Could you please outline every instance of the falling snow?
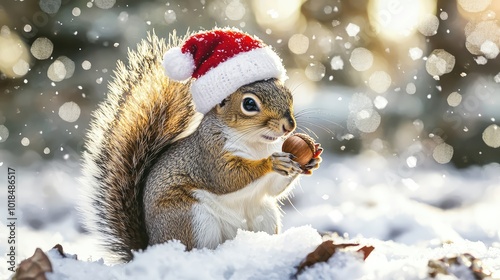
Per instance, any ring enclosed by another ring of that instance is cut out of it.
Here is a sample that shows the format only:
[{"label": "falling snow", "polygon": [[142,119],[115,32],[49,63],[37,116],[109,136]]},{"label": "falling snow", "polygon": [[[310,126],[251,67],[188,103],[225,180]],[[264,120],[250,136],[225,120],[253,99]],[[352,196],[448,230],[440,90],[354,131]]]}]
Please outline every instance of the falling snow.
[{"label": "falling snow", "polygon": [[374,91],[378,93],[383,93],[387,91],[390,86],[392,81],[390,75],[384,71],[375,71],[375,72],[371,74],[368,83],[369,87]]},{"label": "falling snow", "polygon": [[420,21],[419,25],[418,26],[418,30],[422,35],[427,36],[432,36],[436,34],[439,26],[439,19],[434,15],[428,14],[423,17]]},{"label": "falling snow", "polygon": [[225,13],[227,17],[231,20],[237,21],[242,19],[244,17],[246,10],[243,4],[238,0],[234,0],[230,2],[229,2],[227,6],[226,5]]},{"label": "falling snow", "polygon": [[491,59],[495,59],[498,55],[500,51],[499,48],[496,43],[491,42],[493,41],[487,40],[483,42],[480,47],[480,51],[484,54],[486,58]]},{"label": "falling snow", "polygon": [[387,105],[388,104],[388,100],[384,97],[382,96],[377,96],[374,100],[373,102],[376,108],[380,110],[384,109]]},{"label": "falling snow", "polygon": [[344,66],[344,63],[341,57],[339,56],[334,56],[331,60],[331,66],[332,70],[342,70]]},{"label": "falling snow", "polygon": [[20,76],[24,76],[29,70],[29,64],[23,59],[19,59],[17,63],[12,67],[12,69],[16,75]]},{"label": "falling snow", "polygon": [[453,156],[454,150],[452,146],[446,143],[441,143],[434,148],[433,153],[432,155],[436,162],[440,163],[441,164],[445,164],[450,162]]},{"label": "falling snow", "polygon": [[164,15],[165,22],[168,24],[171,24],[175,22],[177,18],[175,11],[171,10],[167,10]]},{"label": "falling snow", "polygon": [[416,93],[416,85],[413,83],[408,83],[406,86],[406,92],[411,95]]},{"label": "falling snow", "polygon": [[487,63],[487,59],[483,56],[477,56],[479,57],[475,58],[474,59],[478,65],[485,65]]},{"label": "falling snow", "polygon": [[36,58],[40,60],[44,60],[49,58],[51,55],[53,51],[53,45],[52,41],[45,37],[38,37],[33,43],[31,47],[31,54]]},{"label": "falling snow", "polygon": [[30,145],[30,141],[27,137],[23,137],[21,140],[21,144],[24,146],[28,146]]},{"label": "falling snow", "polygon": [[431,54],[428,59],[426,63],[426,69],[428,73],[432,76],[439,76],[443,75],[452,71],[455,65],[455,57],[446,51],[442,49],[435,49]]},{"label": "falling snow", "polygon": [[372,65],[374,60],[373,55],[371,51],[365,48],[360,47],[355,49],[351,52],[351,55],[349,61],[354,69],[358,71],[365,71],[371,68]]},{"label": "falling snow", "polygon": [[498,74],[494,76],[494,79],[495,83],[500,83],[500,71]]},{"label": "falling snow", "polygon": [[500,146],[500,128],[497,124],[492,124],[485,129],[482,135],[482,138],[485,144],[491,147],[495,148],[499,148]]},{"label": "falling snow", "polygon": [[96,6],[102,9],[109,9],[113,7],[115,5],[116,1],[117,0],[96,0],[94,1],[96,5]]},{"label": "falling snow", "polygon": [[409,49],[409,54],[412,59],[412,60],[416,60],[421,58],[423,54],[423,53],[422,49],[418,48],[419,47],[416,47]]},{"label": "falling snow", "polygon": [[82,68],[85,70],[89,70],[91,67],[91,63],[88,61],[86,60],[82,62]]},{"label": "falling snow", "polygon": [[9,131],[7,127],[3,125],[0,125],[0,143],[3,142],[5,142],[9,136]]},{"label": "falling snow", "polygon": [[483,11],[490,5],[492,0],[458,0],[458,3],[461,8],[468,12],[475,13]]},{"label": "falling snow", "polygon": [[295,34],[290,37],[288,44],[289,50],[296,54],[302,54],[306,53],[309,47],[309,38],[302,34]]},{"label": "falling snow", "polygon": [[360,31],[360,27],[358,25],[351,23],[349,23],[346,28],[346,30],[347,34],[351,37],[355,37]]},{"label": "falling snow", "polygon": [[461,104],[462,99],[462,95],[457,92],[453,92],[449,94],[447,98],[447,103],[450,105],[448,106],[456,107]]},{"label": "falling snow", "polygon": [[80,8],[76,7],[74,9],[73,7],[72,14],[72,15],[76,17],[79,16],[80,16],[81,12]]},{"label": "falling snow", "polygon": [[39,2],[39,6],[42,11],[48,14],[56,14],[59,10],[61,6],[61,0],[40,0]]},{"label": "falling snow", "polygon": [[58,113],[61,119],[62,119],[67,122],[75,122],[80,116],[81,110],[79,106],[74,102],[70,101],[63,104],[59,109]]},{"label": "falling snow", "polygon": [[326,68],[325,67],[321,62],[314,62],[312,63],[311,63],[306,67],[305,72],[306,77],[312,81],[320,81],[325,75]]},{"label": "falling snow", "polygon": [[56,82],[62,81],[66,76],[66,69],[64,63],[63,63],[59,60],[55,60],[49,67],[47,73],[48,78],[53,81]]}]

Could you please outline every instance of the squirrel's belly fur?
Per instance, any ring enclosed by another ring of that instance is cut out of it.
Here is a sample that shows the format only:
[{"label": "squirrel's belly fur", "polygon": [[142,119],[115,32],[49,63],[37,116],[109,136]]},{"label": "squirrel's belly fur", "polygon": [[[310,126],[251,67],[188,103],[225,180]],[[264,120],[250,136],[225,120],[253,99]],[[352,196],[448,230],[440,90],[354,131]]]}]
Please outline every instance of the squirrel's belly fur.
[{"label": "squirrel's belly fur", "polygon": [[262,231],[271,234],[279,232],[281,225],[280,218],[281,214],[279,206],[277,204],[276,196],[281,194],[292,186],[291,179],[275,173],[269,173],[263,177],[249,184],[242,189],[232,193],[221,195],[217,195],[204,190],[198,190],[194,192],[194,196],[200,201],[194,205],[192,209],[193,217],[193,226],[195,241],[198,247],[214,248],[224,241],[235,237],[238,229],[254,231]]}]

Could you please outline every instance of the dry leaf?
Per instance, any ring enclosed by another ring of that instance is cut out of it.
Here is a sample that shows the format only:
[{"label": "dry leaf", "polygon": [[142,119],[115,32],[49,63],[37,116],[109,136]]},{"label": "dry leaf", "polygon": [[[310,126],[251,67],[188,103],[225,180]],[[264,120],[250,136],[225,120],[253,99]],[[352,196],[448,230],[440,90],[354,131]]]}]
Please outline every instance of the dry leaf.
[{"label": "dry leaf", "polygon": [[[312,252],[307,255],[304,261],[298,266],[297,271],[295,275],[296,276],[301,273],[304,269],[313,265],[320,262],[325,262],[333,256],[338,249],[343,249],[348,247],[352,247],[359,246],[359,244],[352,243],[334,244],[332,240],[327,240],[321,244]],[[365,260],[375,248],[371,246],[365,246],[357,250],[357,252],[361,252],[363,255],[363,259]]]},{"label": "dry leaf", "polygon": [[460,266],[465,267],[471,271],[475,278],[479,280],[484,279],[491,277],[491,273],[489,269],[485,268],[481,260],[467,253],[462,254],[450,257],[446,257],[436,260],[430,260],[428,263],[428,272],[430,277],[435,278],[438,274],[449,275],[453,275],[453,269],[450,269],[454,266]]},{"label": "dry leaf", "polygon": [[19,265],[13,278],[13,280],[46,280],[45,272],[52,272],[52,267],[50,261],[45,253],[39,248],[37,248],[33,256],[27,259],[22,261]]}]

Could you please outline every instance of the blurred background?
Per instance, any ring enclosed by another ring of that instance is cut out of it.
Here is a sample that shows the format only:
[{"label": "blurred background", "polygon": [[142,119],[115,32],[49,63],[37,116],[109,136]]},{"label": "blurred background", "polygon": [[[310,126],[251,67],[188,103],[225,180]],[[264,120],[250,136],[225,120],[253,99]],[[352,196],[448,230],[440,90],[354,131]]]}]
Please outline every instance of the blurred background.
[{"label": "blurred background", "polygon": [[[300,130],[315,137],[325,149],[323,165],[314,176],[304,178],[295,192],[297,196],[285,202],[285,227],[312,224],[315,228],[397,241],[410,244],[435,238],[442,240],[458,235],[468,239],[500,244],[500,221],[490,218],[500,212],[500,127],[500,28],[499,24],[500,0],[348,0],[181,0],[174,1],[90,0],[45,0],[33,1],[3,0],[0,6],[0,169],[16,168],[18,176],[18,211],[20,227],[20,256],[30,256],[36,246],[62,244],[70,251],[96,256],[91,248],[95,240],[87,240],[76,213],[78,181],[84,139],[92,112],[105,97],[117,60],[126,60],[127,49],[133,48],[152,31],[165,38],[176,29],[177,34],[226,26],[236,27],[255,35],[274,47],[283,59],[289,78],[287,84],[294,94]],[[6,171],[0,174],[0,182],[6,182]],[[6,201],[6,193],[0,193],[0,201]],[[7,248],[2,241],[0,251]]]},{"label": "blurred background", "polygon": [[300,120],[301,128],[310,134],[316,133],[325,148],[339,157],[369,151],[385,156],[400,157],[414,167],[429,161],[464,167],[500,161],[500,131],[496,125],[500,117],[500,30],[496,15],[500,12],[500,0],[423,1],[399,0],[303,0],[253,1],[231,0],[135,1],[107,0],[78,1],[60,0],[22,1],[6,0],[0,4],[0,137],[1,161],[22,166],[37,164],[53,159],[77,163],[83,148],[83,141],[92,111],[105,98],[107,85],[112,76],[117,60],[125,60],[127,49],[132,48],[152,30],[162,38],[177,29],[177,34],[220,26],[233,26],[256,35],[275,48],[284,60],[290,78],[287,83],[294,92],[298,110],[309,109]]}]

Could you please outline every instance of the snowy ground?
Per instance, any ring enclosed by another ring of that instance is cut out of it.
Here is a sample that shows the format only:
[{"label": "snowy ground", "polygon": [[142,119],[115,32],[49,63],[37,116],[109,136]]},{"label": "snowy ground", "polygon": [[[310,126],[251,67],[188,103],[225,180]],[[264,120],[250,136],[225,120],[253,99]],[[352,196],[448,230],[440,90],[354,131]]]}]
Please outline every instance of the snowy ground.
[{"label": "snowy ground", "polygon": [[[63,245],[65,252],[78,255],[79,261],[59,258],[53,251],[49,254],[55,271],[49,279],[284,279],[288,279],[296,272],[295,267],[322,242],[319,232],[337,231],[344,237],[336,237],[336,242],[354,242],[375,247],[373,253],[363,262],[359,256],[347,253],[338,254],[326,263],[317,264],[300,275],[299,279],[422,279],[428,277],[428,261],[455,254],[470,253],[483,261],[484,266],[492,270],[496,279],[500,277],[500,165],[496,164],[459,170],[440,165],[433,165],[402,169],[397,159],[390,160],[369,152],[355,157],[343,159],[325,155],[324,163],[314,176],[303,179],[291,199],[295,209],[285,202],[285,233],[275,236],[260,233],[240,232],[235,240],[227,242],[214,251],[206,250],[184,252],[182,245],[176,242],[156,246],[144,253],[139,253],[133,262],[123,265],[109,266],[104,264],[92,238],[82,232],[74,209],[77,199],[77,165],[58,162],[49,163],[42,166],[18,170],[18,204],[17,255],[19,260],[30,257],[37,246],[46,251],[59,242]],[[437,279],[475,279],[462,268],[454,268],[458,277],[441,275]],[[6,261],[0,261],[0,278],[9,277]],[[3,240],[0,244],[0,254],[5,257],[7,245]],[[0,227],[5,228],[6,211],[1,211]],[[0,193],[0,200],[6,201],[5,193]]]}]

